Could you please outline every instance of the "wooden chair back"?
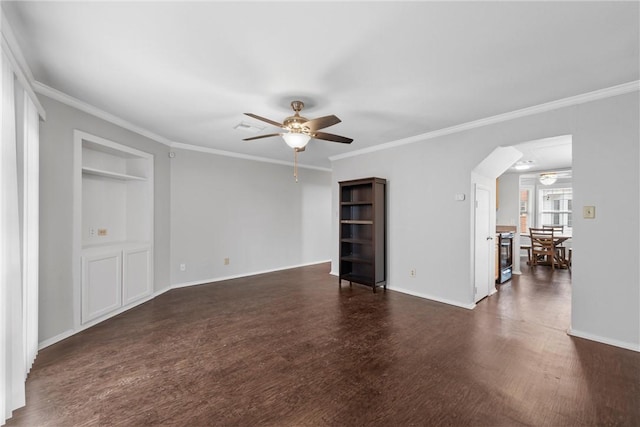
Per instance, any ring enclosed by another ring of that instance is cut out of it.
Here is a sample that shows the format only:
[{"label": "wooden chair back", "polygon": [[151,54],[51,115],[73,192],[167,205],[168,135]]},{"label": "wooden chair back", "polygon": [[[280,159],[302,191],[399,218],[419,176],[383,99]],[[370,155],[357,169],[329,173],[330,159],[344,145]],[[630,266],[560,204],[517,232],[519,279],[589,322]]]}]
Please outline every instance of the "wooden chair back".
[{"label": "wooden chair back", "polygon": [[541,263],[550,264],[553,270],[555,262],[554,262],[556,251],[554,241],[554,234],[555,230],[552,228],[531,228],[529,229],[531,244],[531,251],[532,255],[531,264],[533,266]]}]

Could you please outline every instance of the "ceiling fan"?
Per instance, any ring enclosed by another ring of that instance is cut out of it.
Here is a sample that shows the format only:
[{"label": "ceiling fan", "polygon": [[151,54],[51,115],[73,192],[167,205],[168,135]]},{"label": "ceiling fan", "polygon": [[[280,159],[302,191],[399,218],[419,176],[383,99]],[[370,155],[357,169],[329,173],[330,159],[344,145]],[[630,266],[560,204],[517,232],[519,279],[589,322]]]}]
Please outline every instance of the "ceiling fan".
[{"label": "ceiling fan", "polygon": [[354,139],[318,131],[341,122],[339,118],[334,115],[331,115],[309,120],[299,114],[304,107],[303,101],[294,101],[290,103],[294,112],[293,116],[288,117],[281,123],[262,117],[252,113],[245,113],[246,115],[283,129],[285,132],[263,135],[242,139],[246,141],[276,136],[282,136],[286,143],[297,151],[303,151],[311,138],[321,140],[350,144]]},{"label": "ceiling fan", "polygon": [[287,145],[294,149],[294,175],[297,182],[297,153],[305,150],[306,146],[310,139],[315,139],[341,143],[350,144],[353,139],[337,135],[318,131],[331,126],[342,122],[337,116],[331,115],[309,120],[299,114],[304,107],[304,102],[296,100],[291,102],[291,106],[294,112],[293,116],[288,117],[281,123],[262,117],[252,113],[245,113],[246,115],[274,126],[282,129],[286,132],[275,133],[257,136],[243,139],[243,141],[248,141],[276,136],[282,136]]}]

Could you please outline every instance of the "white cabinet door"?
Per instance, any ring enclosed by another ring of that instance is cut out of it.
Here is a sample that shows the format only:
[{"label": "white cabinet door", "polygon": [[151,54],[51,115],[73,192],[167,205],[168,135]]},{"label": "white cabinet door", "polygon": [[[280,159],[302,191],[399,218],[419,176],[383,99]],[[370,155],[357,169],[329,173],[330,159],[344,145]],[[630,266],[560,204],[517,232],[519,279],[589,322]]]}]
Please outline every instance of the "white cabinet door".
[{"label": "white cabinet door", "polygon": [[82,257],[82,323],[85,323],[112,311],[122,306],[122,250],[115,250],[113,251],[107,251]]},{"label": "white cabinet door", "polygon": [[123,305],[126,305],[145,296],[150,295],[152,291],[151,286],[152,281],[151,258],[151,250],[147,247],[142,248],[130,249],[124,249],[123,270]]}]

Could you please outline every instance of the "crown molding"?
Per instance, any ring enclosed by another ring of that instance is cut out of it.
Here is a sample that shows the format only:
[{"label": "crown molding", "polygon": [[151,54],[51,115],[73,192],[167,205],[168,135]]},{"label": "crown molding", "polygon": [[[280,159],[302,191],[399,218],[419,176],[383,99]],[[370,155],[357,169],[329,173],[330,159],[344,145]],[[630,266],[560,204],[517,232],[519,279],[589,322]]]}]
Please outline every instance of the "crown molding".
[{"label": "crown molding", "polygon": [[126,129],[165,145],[170,146],[173,142],[168,139],[129,122],[121,118],[64,93],[37,81],[33,85],[36,92],[84,112]]},{"label": "crown molding", "polygon": [[[280,160],[244,154],[221,150],[189,144],[175,142],[170,146],[173,148],[183,149],[188,150],[223,156],[255,161],[276,164],[294,167],[294,163]],[[329,172],[333,171],[329,168],[326,168],[298,163],[296,167],[307,169]]]},{"label": "crown molding", "polygon": [[46,112],[36,95],[33,86],[34,80],[33,75],[23,55],[11,26],[4,14],[0,10],[0,26],[2,51],[7,55],[12,69],[18,80],[36,107],[39,115],[43,120],[46,120]]},{"label": "crown molding", "polygon": [[[36,81],[33,85],[37,93],[45,96],[111,123],[167,146],[181,149],[249,160],[276,164],[290,166],[294,166],[293,162],[282,161],[263,157],[244,154],[221,150],[189,144],[172,141],[166,138],[127,121],[110,113],[104,111],[92,105],[64,93],[58,90]],[[299,168],[311,169],[330,172],[332,169],[302,164],[298,164]]]},{"label": "crown molding", "polygon": [[[468,130],[550,111],[629,93],[640,90],[640,79],[631,82],[578,95],[477,120],[413,136],[350,152],[329,157],[330,162],[419,142]],[[170,147],[231,157],[289,166],[294,166],[293,162],[284,161],[188,144],[172,141],[73,97],[37,81],[33,81],[33,87],[36,92],[75,108]],[[333,169],[303,164],[297,164],[302,168],[329,172]]]},{"label": "crown molding", "polygon": [[461,124],[414,136],[385,143],[350,152],[329,157],[329,161],[334,161],[414,143],[489,125],[555,110],[566,107],[572,106],[629,93],[640,90],[640,80],[636,80],[631,82],[590,92],[583,94],[509,112]]}]

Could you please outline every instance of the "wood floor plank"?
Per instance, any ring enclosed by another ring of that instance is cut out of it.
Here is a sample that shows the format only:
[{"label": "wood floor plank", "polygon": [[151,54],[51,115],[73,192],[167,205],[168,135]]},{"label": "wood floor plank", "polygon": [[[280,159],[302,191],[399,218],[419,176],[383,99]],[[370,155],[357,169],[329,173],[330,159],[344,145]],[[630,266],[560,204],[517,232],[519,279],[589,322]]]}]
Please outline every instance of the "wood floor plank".
[{"label": "wood floor plank", "polygon": [[27,381],[27,406],[16,411],[6,426],[140,426],[144,425],[287,426],[343,426],[476,425],[481,426],[640,425],[640,353],[568,336],[571,284],[569,272],[538,268],[499,286],[499,292],[479,303],[475,310],[466,310],[391,291],[372,293],[369,288],[357,286],[337,288],[328,263],[172,291],[41,351]]}]

